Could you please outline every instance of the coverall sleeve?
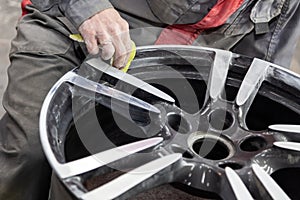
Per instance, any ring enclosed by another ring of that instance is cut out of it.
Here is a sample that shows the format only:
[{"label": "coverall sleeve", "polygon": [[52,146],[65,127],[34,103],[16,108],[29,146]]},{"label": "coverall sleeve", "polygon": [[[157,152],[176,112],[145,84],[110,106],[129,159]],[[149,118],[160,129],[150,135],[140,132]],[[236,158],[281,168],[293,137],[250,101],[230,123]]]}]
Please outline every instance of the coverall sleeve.
[{"label": "coverall sleeve", "polygon": [[31,0],[34,5],[41,11],[45,11],[53,9],[53,7],[57,7],[63,15],[71,21],[76,28],[80,28],[78,27],[87,19],[99,12],[108,8],[112,8],[113,7],[109,0]]}]

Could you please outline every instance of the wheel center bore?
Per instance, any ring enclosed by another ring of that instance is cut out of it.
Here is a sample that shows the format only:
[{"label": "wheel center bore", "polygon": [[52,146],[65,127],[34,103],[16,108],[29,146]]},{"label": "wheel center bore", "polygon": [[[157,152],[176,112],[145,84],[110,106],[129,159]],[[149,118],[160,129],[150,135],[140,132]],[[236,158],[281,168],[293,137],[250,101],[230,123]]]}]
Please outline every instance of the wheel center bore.
[{"label": "wheel center bore", "polygon": [[197,155],[203,158],[211,160],[222,160],[231,157],[234,153],[234,149],[233,144],[229,141],[221,136],[212,134],[204,134],[200,132],[196,132],[191,135],[188,140],[189,146],[192,151]]},{"label": "wheel center bore", "polygon": [[214,139],[210,138],[205,138],[195,141],[192,147],[195,152],[200,156],[207,159],[214,160],[219,160],[227,158],[229,155],[229,150],[227,146],[222,142],[219,140]]}]

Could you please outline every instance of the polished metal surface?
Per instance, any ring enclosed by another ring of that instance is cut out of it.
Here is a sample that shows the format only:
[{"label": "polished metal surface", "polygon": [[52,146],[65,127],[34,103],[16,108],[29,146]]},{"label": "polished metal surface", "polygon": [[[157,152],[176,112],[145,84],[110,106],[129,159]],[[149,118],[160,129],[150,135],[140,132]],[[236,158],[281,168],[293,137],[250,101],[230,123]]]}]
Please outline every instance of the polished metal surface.
[{"label": "polished metal surface", "polygon": [[[55,84],[46,98],[41,112],[40,125],[41,139],[45,153],[54,170],[74,196],[79,199],[125,199],[160,185],[172,183],[179,183],[198,190],[213,193],[224,199],[286,199],[299,197],[297,191],[287,191],[279,188],[293,182],[270,177],[284,169],[300,169],[299,133],[300,113],[300,77],[294,73],[268,62],[239,55],[227,51],[205,48],[181,46],[149,46],[140,48],[128,74],[101,66],[101,62],[87,60],[82,66],[68,73]],[[112,172],[120,171],[124,174],[90,189],[85,186],[92,179]],[[70,138],[74,134],[80,140],[80,145]],[[86,152],[79,156],[71,158],[78,151]]]},{"label": "polished metal surface", "polygon": [[232,188],[235,195],[238,200],[252,200],[254,199],[251,195],[247,188],[239,177],[237,173],[229,167],[226,167],[225,170],[226,175]]},{"label": "polished metal surface", "polygon": [[180,160],[182,154],[171,154],[173,155],[168,155],[153,161],[152,161],[129,172],[98,188],[86,194],[81,197],[82,199],[91,200],[96,200],[100,198],[106,200],[115,199],[121,196],[128,191],[129,191],[140,185],[145,188],[142,184],[148,179],[155,175],[176,162]]},{"label": "polished metal surface", "polygon": [[285,193],[270,176],[259,166],[255,164],[252,166],[254,173],[270,195],[274,200],[288,200],[290,199]]},{"label": "polished metal surface", "polygon": [[99,59],[95,58],[89,59],[91,60],[86,61],[87,64],[95,68],[103,73],[107,74],[117,79],[122,82],[130,84],[151,94],[171,103],[174,103],[175,101],[173,98],[161,91],[152,86],[145,82],[121,71],[115,68],[113,68],[109,65]]}]

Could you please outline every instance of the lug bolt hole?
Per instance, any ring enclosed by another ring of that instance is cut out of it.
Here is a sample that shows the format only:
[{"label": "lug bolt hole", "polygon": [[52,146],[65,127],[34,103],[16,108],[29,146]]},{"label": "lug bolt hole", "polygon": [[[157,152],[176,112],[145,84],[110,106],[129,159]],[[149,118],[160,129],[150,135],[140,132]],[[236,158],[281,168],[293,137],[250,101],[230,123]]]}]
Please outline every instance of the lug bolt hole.
[{"label": "lug bolt hole", "polygon": [[216,109],[210,114],[209,119],[209,123],[214,129],[219,130],[225,130],[227,129],[233,124],[234,120],[234,119],[231,113],[223,109]]},{"label": "lug bolt hole", "polygon": [[225,143],[217,139],[211,138],[203,138],[194,142],[194,143],[192,146],[193,150],[200,156],[207,159],[214,160],[221,160],[227,158],[230,154],[230,153],[229,149]]},{"label": "lug bolt hole", "polygon": [[187,121],[183,116],[179,114],[171,113],[172,114],[168,114],[167,119],[169,126],[174,130],[182,134],[185,134],[189,132],[190,130],[190,125]]},{"label": "lug bolt hole", "polygon": [[264,138],[257,136],[255,137],[250,137],[244,140],[240,145],[240,149],[244,151],[253,152],[257,151],[266,147],[267,143]]}]

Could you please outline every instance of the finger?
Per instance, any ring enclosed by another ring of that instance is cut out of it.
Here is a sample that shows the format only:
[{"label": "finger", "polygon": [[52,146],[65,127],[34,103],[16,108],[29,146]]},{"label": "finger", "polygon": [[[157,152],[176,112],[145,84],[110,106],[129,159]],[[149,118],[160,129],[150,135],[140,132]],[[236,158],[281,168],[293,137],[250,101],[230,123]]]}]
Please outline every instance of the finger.
[{"label": "finger", "polygon": [[128,32],[122,32],[124,33],[120,34],[114,38],[114,45],[116,50],[115,54],[114,61],[113,65],[118,68],[122,68],[126,66],[127,60],[128,62],[129,57],[132,47],[132,45],[129,34]]},{"label": "finger", "polygon": [[115,66],[117,68],[123,68],[125,66],[126,62],[126,57],[127,59],[126,52],[126,48],[123,43],[121,39],[118,37],[112,41],[115,41],[113,42],[115,49],[114,59],[113,66]]},{"label": "finger", "polygon": [[102,58],[104,60],[108,60],[112,58],[115,53],[115,49],[112,43],[113,42],[107,42],[106,44],[102,45],[101,59]]},{"label": "finger", "polygon": [[93,25],[87,22],[80,26],[79,30],[85,42],[88,52],[92,54],[97,54],[99,51],[97,44],[96,33],[97,32],[93,31]]},{"label": "finger", "polygon": [[98,47],[96,38],[87,38],[89,39],[85,39],[85,43],[88,51],[89,53],[94,55],[98,53],[99,52],[99,48]]},{"label": "finger", "polygon": [[132,51],[133,51],[134,45],[132,44],[134,44],[131,39],[129,33],[127,34],[122,34],[122,40],[124,43],[124,45],[126,49],[126,56],[125,63],[123,67],[127,66],[126,65],[129,61],[130,56]]},{"label": "finger", "polygon": [[125,67],[124,66],[121,70],[124,72],[127,72],[131,64],[131,63],[135,57],[136,53],[136,46],[134,42],[132,40],[131,43],[132,44],[131,47],[132,49],[130,50],[130,54],[128,59],[127,60]]},{"label": "finger", "polygon": [[104,32],[98,32],[97,35],[98,44],[99,44],[102,50],[101,53],[101,58],[105,60],[108,60],[112,58],[115,53],[115,48],[112,42],[112,39],[110,35],[107,31],[102,31]]}]

